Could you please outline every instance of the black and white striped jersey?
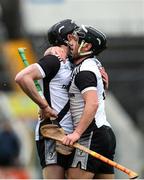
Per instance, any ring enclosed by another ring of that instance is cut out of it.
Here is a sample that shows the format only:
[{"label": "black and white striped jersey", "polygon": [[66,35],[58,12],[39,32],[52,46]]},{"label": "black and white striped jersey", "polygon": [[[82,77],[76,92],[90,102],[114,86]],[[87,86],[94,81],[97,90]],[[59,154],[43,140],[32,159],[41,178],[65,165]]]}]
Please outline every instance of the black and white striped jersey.
[{"label": "black and white striped jersey", "polygon": [[95,58],[88,58],[81,63],[77,65],[76,66],[73,71],[72,76],[71,84],[69,89],[70,105],[70,106],[72,117],[74,124],[74,128],[76,127],[79,122],[81,116],[84,108],[84,101],[82,97],[82,94],[87,91],[90,90],[94,90],[97,92],[98,96],[98,109],[95,115],[95,122],[98,128],[104,125],[110,126],[110,125],[106,119],[105,108],[105,96],[104,87],[101,75],[99,69],[98,64],[99,64],[97,59]]},{"label": "black and white striped jersey", "polygon": [[[72,69],[71,71],[71,65],[69,61],[66,61],[66,63],[60,62],[58,58],[59,57],[57,57],[53,55],[46,55],[48,56],[44,56],[37,64],[37,68],[38,67],[43,77],[44,78],[39,81],[45,97],[50,106],[57,112],[59,113],[64,107],[67,103],[69,99],[68,94],[68,88],[67,90],[70,81]],[[68,112],[62,112],[65,113],[65,114],[61,121],[60,120],[60,124],[67,133],[71,133],[73,130],[72,120],[71,117],[70,110],[66,111]],[[36,140],[39,140],[39,130],[40,122],[39,120],[36,129]]]}]

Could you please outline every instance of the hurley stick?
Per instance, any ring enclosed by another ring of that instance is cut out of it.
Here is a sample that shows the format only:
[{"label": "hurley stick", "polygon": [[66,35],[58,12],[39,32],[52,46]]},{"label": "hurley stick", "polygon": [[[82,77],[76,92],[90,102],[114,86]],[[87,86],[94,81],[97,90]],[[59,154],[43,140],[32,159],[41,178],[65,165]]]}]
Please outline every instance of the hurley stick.
[{"label": "hurley stick", "polygon": [[[138,177],[138,174],[131,170],[111,160],[96,152],[91,150],[86,147],[81,145],[78,143],[74,143],[73,146],[74,147],[83,151],[100,160],[108,164],[125,173],[129,176],[130,179],[134,179]],[[59,127],[55,125],[45,125],[43,126],[42,126],[40,130],[41,130],[42,135],[47,138],[49,138],[62,142],[63,139],[65,135],[63,130],[61,128],[57,128]]]},{"label": "hurley stick", "polygon": [[125,173],[129,176],[130,179],[134,179],[138,177],[138,174],[131,170],[111,160],[96,152],[89,149],[84,146],[81,145],[77,143],[76,143],[72,146],[79,149],[85,152],[98,159],[110,165],[111,166],[115,167],[115,168],[120,170],[121,171]]}]

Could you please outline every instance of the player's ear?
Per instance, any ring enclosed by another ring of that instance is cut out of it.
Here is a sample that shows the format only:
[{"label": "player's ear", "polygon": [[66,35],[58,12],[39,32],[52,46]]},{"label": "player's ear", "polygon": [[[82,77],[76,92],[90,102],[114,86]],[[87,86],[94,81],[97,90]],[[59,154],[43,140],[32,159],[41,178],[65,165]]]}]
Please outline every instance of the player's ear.
[{"label": "player's ear", "polygon": [[86,51],[90,50],[92,48],[92,44],[90,43],[84,43],[83,48],[85,48]]},{"label": "player's ear", "polygon": [[72,40],[73,37],[72,34],[68,34],[67,37],[68,41]]}]

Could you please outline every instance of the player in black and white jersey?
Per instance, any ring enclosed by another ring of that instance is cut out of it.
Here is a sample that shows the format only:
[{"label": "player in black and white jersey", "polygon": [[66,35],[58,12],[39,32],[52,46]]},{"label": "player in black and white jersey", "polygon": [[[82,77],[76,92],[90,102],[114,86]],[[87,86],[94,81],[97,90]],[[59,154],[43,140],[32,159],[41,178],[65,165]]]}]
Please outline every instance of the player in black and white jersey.
[{"label": "player in black and white jersey", "polygon": [[[115,136],[111,127],[111,126],[107,120],[105,110],[105,91],[104,86],[99,68],[97,62],[96,56],[103,51],[106,47],[106,39],[105,35],[101,32],[89,26],[82,26],[73,32],[74,33],[68,38],[72,56],[74,61],[75,67],[73,71],[71,84],[69,89],[70,103],[70,107],[73,121],[74,125],[74,132],[68,135],[63,139],[63,143],[67,145],[71,145],[77,141],[81,144],[113,160],[115,152],[115,144],[116,146]],[[104,163],[77,149],[76,149],[73,161],[71,167],[68,171],[68,178],[71,179],[77,178],[78,179],[90,179],[94,178],[99,179],[99,178],[106,179],[114,179],[114,168]]]},{"label": "player in black and white jersey", "polygon": [[[69,167],[70,162],[72,154],[66,156],[56,152],[55,147],[55,141],[48,139],[43,138],[40,132],[40,127],[46,124],[51,123],[50,118],[52,117],[57,118],[57,121],[67,134],[74,132],[73,131],[73,126],[70,112],[69,107],[69,99],[67,89],[67,87],[69,84],[71,76],[71,66],[68,60],[64,63],[58,56],[54,55],[46,55],[46,52],[44,57],[40,59],[38,63],[33,64],[19,72],[16,76],[15,80],[20,86],[23,91],[39,106],[40,110],[40,115],[42,120],[39,120],[36,129],[36,137],[37,148],[42,168],[43,168],[43,178],[48,179],[64,179],[64,173],[65,169]],[[72,20],[68,19],[55,24],[49,29],[48,33],[48,37],[52,45],[56,45],[61,47],[66,58],[69,50],[64,41],[64,38],[67,39],[67,34],[72,32],[77,26]],[[37,91],[33,80],[40,80],[41,85],[45,99],[40,96]],[[63,35],[63,39],[59,34]]]}]

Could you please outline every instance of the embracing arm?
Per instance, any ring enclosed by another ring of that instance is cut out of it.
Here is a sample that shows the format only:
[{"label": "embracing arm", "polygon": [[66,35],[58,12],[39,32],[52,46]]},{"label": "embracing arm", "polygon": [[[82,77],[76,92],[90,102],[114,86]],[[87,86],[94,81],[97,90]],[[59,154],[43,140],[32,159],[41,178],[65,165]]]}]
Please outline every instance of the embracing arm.
[{"label": "embracing arm", "polygon": [[54,46],[49,48],[45,51],[44,56],[49,55],[54,55],[58,57],[60,61],[64,61],[62,62],[66,63],[67,55],[67,54],[64,50],[64,49],[58,46]]},{"label": "embracing arm", "polygon": [[109,77],[107,73],[108,72],[106,72],[104,67],[102,67],[99,69],[101,74],[104,85],[104,87],[107,91],[108,90],[109,84]]}]

